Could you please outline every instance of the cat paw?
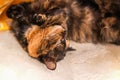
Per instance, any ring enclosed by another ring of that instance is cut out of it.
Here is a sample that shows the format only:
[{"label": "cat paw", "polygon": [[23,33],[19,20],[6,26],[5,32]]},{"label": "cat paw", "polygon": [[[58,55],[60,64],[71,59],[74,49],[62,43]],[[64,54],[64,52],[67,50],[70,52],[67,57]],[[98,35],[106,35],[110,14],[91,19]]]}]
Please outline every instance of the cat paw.
[{"label": "cat paw", "polygon": [[7,14],[8,17],[14,19],[18,19],[23,16],[23,14],[24,8],[20,5],[13,5],[9,7],[6,14]]},{"label": "cat paw", "polygon": [[32,16],[32,20],[31,20],[33,24],[39,25],[40,26],[44,23],[47,18],[46,15],[42,14],[35,14]]}]

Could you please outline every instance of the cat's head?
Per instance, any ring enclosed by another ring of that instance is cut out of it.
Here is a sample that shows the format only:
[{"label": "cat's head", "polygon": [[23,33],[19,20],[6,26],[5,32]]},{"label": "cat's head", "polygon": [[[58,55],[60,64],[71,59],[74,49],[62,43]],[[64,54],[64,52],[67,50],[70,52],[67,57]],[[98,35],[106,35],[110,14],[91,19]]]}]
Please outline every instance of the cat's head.
[{"label": "cat's head", "polygon": [[33,26],[31,27],[33,28],[29,28],[26,33],[25,35],[26,39],[27,37],[28,47],[27,47],[29,55],[32,57],[41,59],[42,62],[45,63],[48,68],[53,70],[54,69],[56,68],[56,62],[59,60],[64,58],[67,47],[68,49],[68,45],[69,45],[67,40],[66,39],[66,31],[63,27],[59,25],[49,26],[44,28],[40,28],[40,27],[35,25]]}]

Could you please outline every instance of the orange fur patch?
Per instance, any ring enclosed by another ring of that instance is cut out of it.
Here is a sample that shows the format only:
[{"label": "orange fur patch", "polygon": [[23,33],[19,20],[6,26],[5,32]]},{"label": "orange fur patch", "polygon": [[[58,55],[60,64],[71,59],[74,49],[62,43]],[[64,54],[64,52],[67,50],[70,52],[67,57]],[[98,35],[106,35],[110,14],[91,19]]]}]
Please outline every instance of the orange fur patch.
[{"label": "orange fur patch", "polygon": [[39,28],[38,26],[34,26],[27,31],[25,35],[27,39],[28,43],[28,49],[29,55],[35,58],[37,58],[41,55],[43,55],[47,54],[47,53],[55,48],[58,43],[59,45],[61,38],[62,40],[62,32],[64,32],[64,29],[60,26],[56,26],[58,25],[54,26],[47,27],[43,29],[44,28]]}]

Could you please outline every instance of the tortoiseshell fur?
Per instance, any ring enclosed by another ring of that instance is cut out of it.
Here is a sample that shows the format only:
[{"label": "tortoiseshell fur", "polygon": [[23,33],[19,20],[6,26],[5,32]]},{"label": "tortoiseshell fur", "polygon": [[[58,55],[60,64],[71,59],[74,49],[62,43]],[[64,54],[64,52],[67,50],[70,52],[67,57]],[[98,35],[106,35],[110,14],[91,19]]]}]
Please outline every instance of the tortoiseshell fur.
[{"label": "tortoiseshell fur", "polygon": [[[28,46],[30,46],[35,43],[34,42],[30,43],[28,39],[28,38],[30,34],[27,34],[26,36],[26,32],[33,32],[31,31],[37,32],[33,30],[35,25],[37,25],[38,33],[40,33],[41,29],[45,30],[46,32],[46,28],[48,31],[48,33],[52,31],[52,30],[47,29],[48,26],[49,27],[57,25],[61,26],[64,30],[63,31],[59,33],[55,33],[55,36],[59,34],[58,38],[57,37],[56,42],[53,38],[54,43],[49,45],[50,46],[48,49],[48,46],[46,47],[48,52],[47,51],[45,55],[41,55],[34,58],[39,58],[47,65],[49,69],[54,69],[55,69],[56,65],[52,68],[49,67],[50,65],[45,62],[52,62],[56,64],[56,61],[59,59],[63,59],[64,56],[67,49],[66,48],[67,41],[65,40],[71,40],[82,43],[83,42],[102,43],[111,43],[120,44],[120,14],[119,16],[120,10],[120,0],[36,0],[33,2],[26,3],[26,2],[10,6],[8,10],[7,11],[7,15],[8,17],[13,19],[13,22],[11,23],[12,27],[11,29],[23,47],[23,48],[29,52],[33,51],[37,52],[39,52],[35,54],[40,54],[40,51],[37,47],[36,50],[29,49]],[[58,48],[61,50],[56,49],[56,47],[55,43],[57,43],[58,41],[62,41],[59,44],[65,45]],[[40,36],[33,38],[30,38],[30,40],[34,39],[36,42],[37,38],[39,43],[39,38]],[[47,33],[41,33],[43,36],[48,35]],[[32,36],[36,36],[38,34],[32,34]],[[44,45],[49,43],[50,42],[45,42]],[[38,45],[44,43],[42,42],[40,43],[36,45]],[[53,47],[51,50],[51,46]],[[51,36],[53,34],[52,32]],[[52,40],[51,39],[47,39],[50,40]],[[30,31],[28,30],[31,29]],[[56,56],[57,54],[57,58]]]}]

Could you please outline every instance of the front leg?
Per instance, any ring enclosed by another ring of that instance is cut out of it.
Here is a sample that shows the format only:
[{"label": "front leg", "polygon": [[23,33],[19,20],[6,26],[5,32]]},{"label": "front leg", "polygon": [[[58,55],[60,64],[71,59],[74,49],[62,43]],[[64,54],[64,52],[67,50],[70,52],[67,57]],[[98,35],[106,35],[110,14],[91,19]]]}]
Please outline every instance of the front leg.
[{"label": "front leg", "polygon": [[11,5],[8,9],[6,13],[8,18],[10,18],[16,21],[21,24],[25,24],[31,22],[29,20],[30,14],[31,16],[30,6],[31,2],[27,3],[28,2],[23,2],[23,3]]}]

